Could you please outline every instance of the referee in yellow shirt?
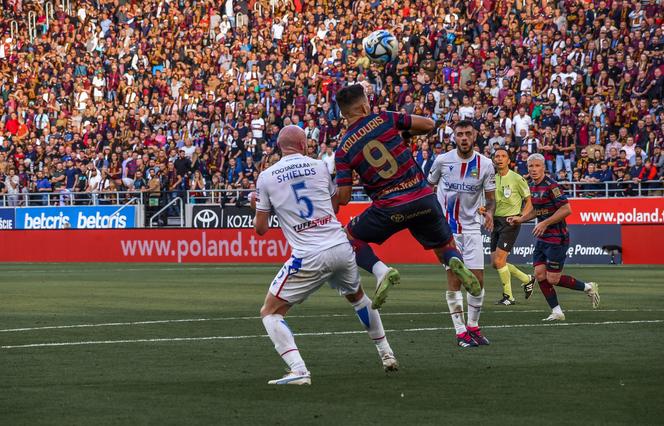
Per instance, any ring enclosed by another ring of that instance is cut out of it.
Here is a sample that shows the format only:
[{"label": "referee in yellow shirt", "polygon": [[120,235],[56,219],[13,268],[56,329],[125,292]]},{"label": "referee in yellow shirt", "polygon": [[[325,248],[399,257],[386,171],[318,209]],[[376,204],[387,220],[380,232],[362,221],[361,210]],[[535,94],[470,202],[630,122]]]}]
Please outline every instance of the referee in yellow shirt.
[{"label": "referee in yellow shirt", "polygon": [[503,287],[503,297],[495,304],[514,305],[516,302],[512,294],[511,281],[512,276],[521,281],[527,300],[533,292],[534,277],[523,272],[514,265],[507,263],[507,258],[513,247],[520,229],[520,225],[512,226],[507,221],[508,217],[521,215],[523,210],[528,211],[532,210],[531,196],[528,184],[523,177],[509,169],[510,161],[508,151],[503,147],[496,149],[493,159],[496,171],[496,206],[494,218],[494,228],[491,234],[491,255],[492,265],[497,271]]}]

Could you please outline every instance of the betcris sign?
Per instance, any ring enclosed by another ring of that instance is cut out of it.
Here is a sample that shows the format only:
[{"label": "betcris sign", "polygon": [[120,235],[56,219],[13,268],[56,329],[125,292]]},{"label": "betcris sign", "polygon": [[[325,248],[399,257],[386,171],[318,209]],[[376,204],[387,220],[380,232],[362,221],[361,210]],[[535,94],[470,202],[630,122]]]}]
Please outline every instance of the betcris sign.
[{"label": "betcris sign", "polygon": [[0,230],[9,230],[15,228],[15,208],[0,208]]},{"label": "betcris sign", "polygon": [[114,229],[135,228],[136,206],[126,206],[122,208],[118,206],[58,206],[56,207],[33,207],[17,208],[15,213],[16,223],[15,229],[37,230],[52,229]]}]

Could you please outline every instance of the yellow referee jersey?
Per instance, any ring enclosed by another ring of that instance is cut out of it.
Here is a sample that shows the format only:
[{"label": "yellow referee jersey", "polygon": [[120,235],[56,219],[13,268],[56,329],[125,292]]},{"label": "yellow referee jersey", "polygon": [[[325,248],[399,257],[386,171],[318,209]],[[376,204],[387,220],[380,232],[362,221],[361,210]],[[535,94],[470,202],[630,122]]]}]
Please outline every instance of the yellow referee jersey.
[{"label": "yellow referee jersey", "polygon": [[523,201],[527,198],[531,196],[527,181],[521,176],[510,169],[504,177],[496,170],[496,190],[495,192],[496,204],[495,217],[506,217],[520,215]]}]

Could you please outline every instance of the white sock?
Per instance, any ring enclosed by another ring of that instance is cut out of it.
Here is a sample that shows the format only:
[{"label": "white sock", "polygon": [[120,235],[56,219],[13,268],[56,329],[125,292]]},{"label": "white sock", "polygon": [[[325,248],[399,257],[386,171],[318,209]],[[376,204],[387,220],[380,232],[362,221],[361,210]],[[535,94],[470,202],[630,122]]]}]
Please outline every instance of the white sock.
[{"label": "white sock", "polygon": [[378,283],[387,273],[389,269],[389,268],[386,264],[381,261],[379,261],[373,265],[372,269],[372,273],[376,278]]},{"label": "white sock", "polygon": [[371,308],[372,300],[365,294],[362,299],[354,303],[353,306],[360,321],[367,331],[369,336],[375,344],[380,356],[382,356],[387,353],[392,354],[392,350],[387,340],[384,330],[379,312]]},{"label": "white sock", "polygon": [[272,314],[261,318],[267,332],[274,345],[275,349],[289,367],[291,371],[308,371],[295,343],[293,335],[282,315],[278,314]]},{"label": "white sock", "polygon": [[588,291],[592,290],[592,286],[590,284],[586,283],[585,282],[584,291],[586,292],[590,292]]},{"label": "white sock", "polygon": [[467,331],[464,319],[463,308],[463,296],[461,291],[446,291],[446,298],[448,305],[453,324],[457,335],[464,333]]},{"label": "white sock", "polygon": [[483,288],[479,296],[473,296],[469,293],[467,293],[468,314],[468,318],[467,325],[470,327],[478,327],[478,323],[483,303],[485,293]]},{"label": "white sock", "polygon": [[563,312],[560,306],[561,305],[558,305],[552,309],[552,312],[558,314],[563,314]]}]

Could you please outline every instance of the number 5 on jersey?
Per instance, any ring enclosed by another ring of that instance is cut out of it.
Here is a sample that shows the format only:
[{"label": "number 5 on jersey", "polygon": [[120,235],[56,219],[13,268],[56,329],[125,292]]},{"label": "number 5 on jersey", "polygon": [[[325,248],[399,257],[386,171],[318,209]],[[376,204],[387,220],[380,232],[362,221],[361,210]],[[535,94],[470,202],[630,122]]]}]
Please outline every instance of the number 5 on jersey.
[{"label": "number 5 on jersey", "polygon": [[314,211],[314,207],[312,202],[310,198],[304,195],[300,195],[301,191],[306,190],[305,182],[299,182],[291,185],[294,194],[298,205],[303,203],[306,208],[306,211],[300,210],[299,215],[304,219],[308,219],[313,215]]}]

